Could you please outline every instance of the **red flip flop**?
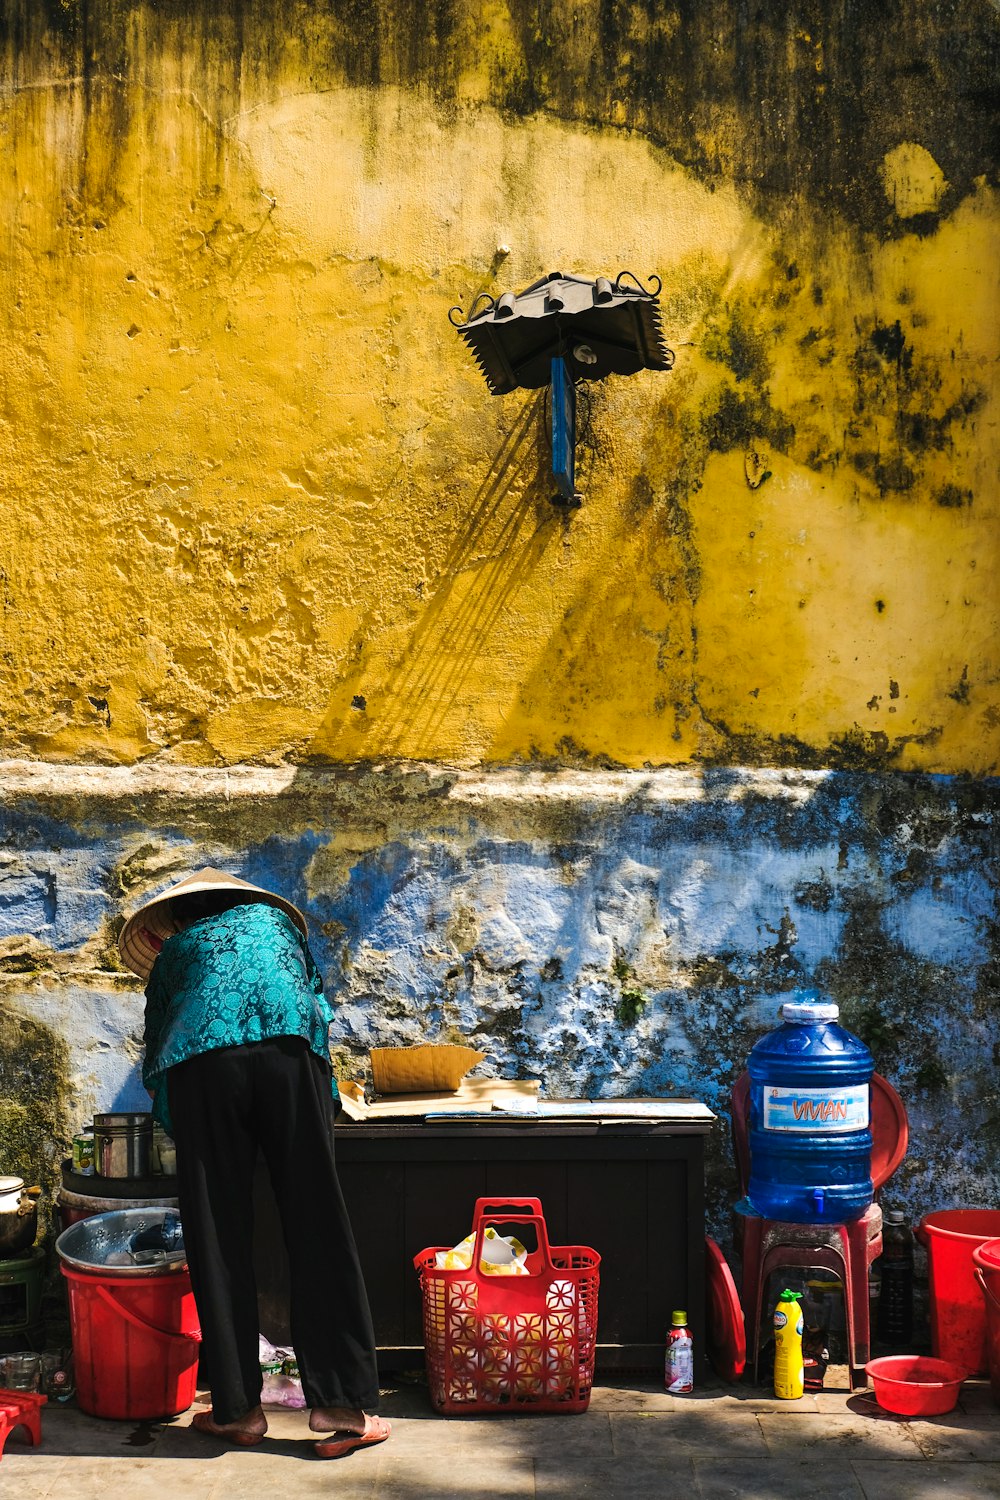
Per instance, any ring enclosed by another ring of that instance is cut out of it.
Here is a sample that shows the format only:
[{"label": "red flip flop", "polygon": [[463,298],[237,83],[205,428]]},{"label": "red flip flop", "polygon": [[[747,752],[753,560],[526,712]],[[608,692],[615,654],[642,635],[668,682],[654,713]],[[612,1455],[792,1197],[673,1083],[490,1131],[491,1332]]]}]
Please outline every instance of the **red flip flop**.
[{"label": "red flip flop", "polygon": [[387,1440],[391,1432],[390,1424],[378,1415],[367,1415],[365,1433],[348,1433],[343,1436],[316,1442],[315,1447],[318,1456],[325,1459],[339,1458],[357,1449],[375,1445]]}]

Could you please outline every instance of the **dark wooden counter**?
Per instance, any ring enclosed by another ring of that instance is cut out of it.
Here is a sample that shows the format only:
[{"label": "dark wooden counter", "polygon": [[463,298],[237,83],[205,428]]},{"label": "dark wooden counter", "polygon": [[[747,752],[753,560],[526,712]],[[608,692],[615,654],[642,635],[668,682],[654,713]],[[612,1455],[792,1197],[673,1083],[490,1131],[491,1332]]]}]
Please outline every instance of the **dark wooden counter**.
[{"label": "dark wooden counter", "polygon": [[551,1243],[589,1245],[601,1254],[598,1333],[598,1369],[660,1367],[672,1309],[687,1309],[701,1370],[704,1352],[704,1141],[710,1122],[657,1124],[642,1122],[589,1123],[539,1121],[438,1123],[411,1121],[358,1124],[341,1120],[335,1131],[338,1168],[365,1272],[383,1368],[422,1363],[421,1297],[412,1257],[431,1245],[454,1245],[469,1232],[477,1197],[529,1196],[541,1199]]}]

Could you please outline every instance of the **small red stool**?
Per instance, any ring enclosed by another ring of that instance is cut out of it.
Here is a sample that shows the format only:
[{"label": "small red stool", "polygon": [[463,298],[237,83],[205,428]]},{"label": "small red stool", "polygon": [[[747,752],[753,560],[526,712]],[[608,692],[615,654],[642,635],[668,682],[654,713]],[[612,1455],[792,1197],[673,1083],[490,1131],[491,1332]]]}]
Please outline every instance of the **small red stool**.
[{"label": "small red stool", "polygon": [[[849,1224],[796,1225],[765,1219],[756,1214],[744,1200],[750,1175],[750,1080],[746,1071],[735,1082],[731,1096],[731,1126],[741,1197],[734,1216],[735,1237],[743,1262],[742,1302],[745,1316],[747,1356],[756,1371],[761,1342],[762,1300],[769,1271],[788,1266],[825,1268],[838,1276],[843,1286],[852,1386],[866,1382],[865,1366],[870,1356],[868,1281],[869,1266],[882,1252],[882,1217],[878,1202],[873,1202],[863,1216]],[[905,1107],[893,1086],[877,1072],[870,1081],[870,1122],[872,1137],[871,1175],[876,1194],[905,1156],[908,1142],[908,1123]]]},{"label": "small red stool", "polygon": [[41,1446],[41,1408],[47,1401],[47,1396],[41,1394],[0,1389],[0,1458],[1,1460],[8,1435],[18,1426],[23,1426],[27,1433],[31,1446]]}]

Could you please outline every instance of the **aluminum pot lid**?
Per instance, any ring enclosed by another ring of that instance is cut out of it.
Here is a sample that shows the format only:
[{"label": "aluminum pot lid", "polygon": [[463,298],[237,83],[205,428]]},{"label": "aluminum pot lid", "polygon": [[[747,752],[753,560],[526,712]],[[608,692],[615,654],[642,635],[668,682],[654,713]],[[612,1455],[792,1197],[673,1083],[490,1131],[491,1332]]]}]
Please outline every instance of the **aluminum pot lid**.
[{"label": "aluminum pot lid", "polygon": [[0,1178],[0,1196],[4,1196],[14,1192],[20,1192],[24,1186],[24,1182],[22,1178],[14,1176],[4,1176]]}]

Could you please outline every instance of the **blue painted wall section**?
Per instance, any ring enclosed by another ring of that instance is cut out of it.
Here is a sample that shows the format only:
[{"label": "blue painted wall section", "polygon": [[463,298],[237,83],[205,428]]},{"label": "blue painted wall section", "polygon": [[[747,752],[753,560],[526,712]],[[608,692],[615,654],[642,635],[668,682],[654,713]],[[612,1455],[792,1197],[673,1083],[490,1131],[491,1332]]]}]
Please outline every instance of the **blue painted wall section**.
[{"label": "blue painted wall section", "polygon": [[[467,1037],[488,1054],[482,1072],[541,1078],[552,1095],[690,1092],[722,1115],[711,1149],[710,1202],[723,1237],[733,1185],[725,1122],[728,1092],[756,1038],[774,1025],[779,998],[791,985],[820,984],[840,1001],[844,1022],[863,1036],[911,1111],[912,1144],[892,1197],[909,1211],[1000,1199],[997,1065],[1000,1060],[996,784],[943,778],[766,772],[616,774],[576,784],[571,773],[475,778],[438,771],[432,779],[392,771],[297,775],[277,789],[266,777],[234,799],[193,786],[188,797],[20,796],[5,799],[0,856],[0,1001],[5,1016],[26,1018],[66,1044],[65,1119],[67,1131],[99,1107],[140,1107],[141,988],[118,967],[114,940],[121,917],[193,868],[213,863],[285,894],[307,912],[314,952],[339,1003],[331,1046],[343,1076],[364,1076],[369,1047]],[[0,1171],[22,1166],[0,1156]]]}]

